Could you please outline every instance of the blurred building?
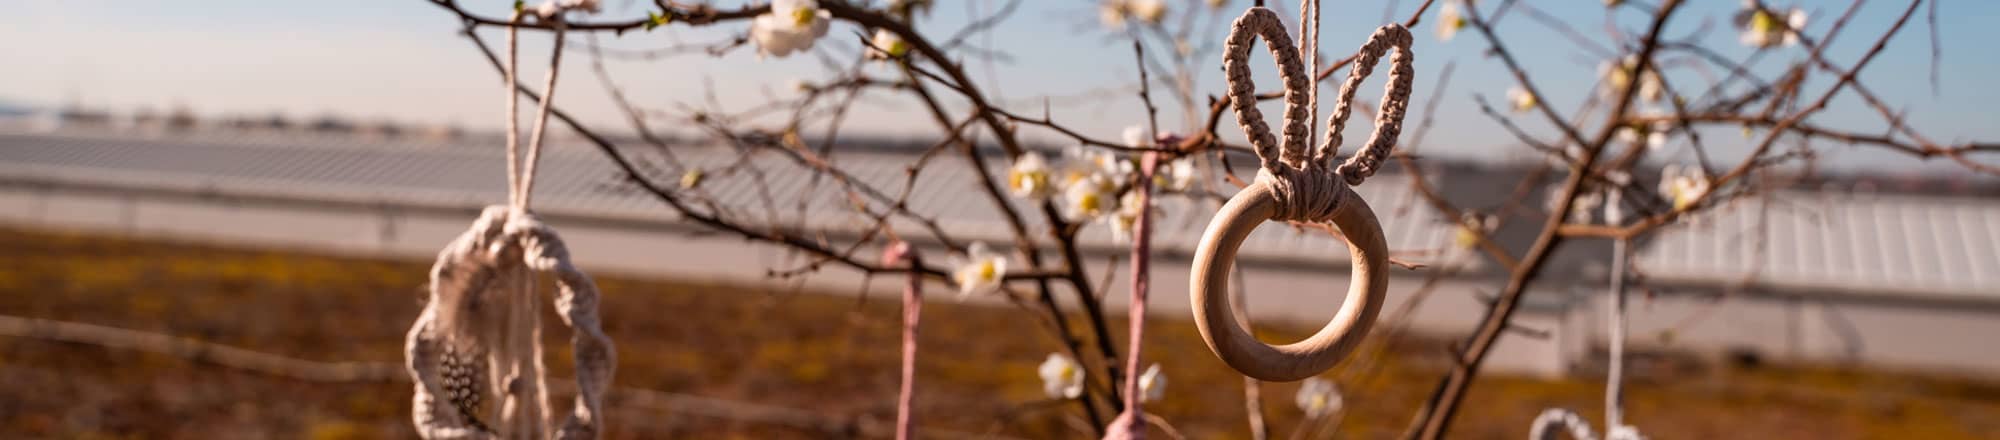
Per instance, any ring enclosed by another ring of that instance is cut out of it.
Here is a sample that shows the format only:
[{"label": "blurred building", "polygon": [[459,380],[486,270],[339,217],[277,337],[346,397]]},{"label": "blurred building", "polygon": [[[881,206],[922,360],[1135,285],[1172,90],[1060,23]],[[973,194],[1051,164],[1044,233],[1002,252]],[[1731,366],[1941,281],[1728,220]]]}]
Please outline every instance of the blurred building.
[{"label": "blurred building", "polygon": [[[1801,179],[1761,197],[1724,206],[1636,243],[1631,342],[1642,352],[1690,353],[1749,361],[1836,363],[2000,377],[2000,351],[1987,338],[2000,332],[2000,195],[1990,182],[1862,177]],[[224,131],[144,138],[91,130],[0,134],[0,222],[428,260],[485,206],[504,200],[504,166],[498,141],[415,147],[407,129],[371,128],[325,116],[302,124],[307,132],[373,135],[303,136]],[[579,261],[600,271],[734,283],[768,283],[767,269],[803,263],[796,255],[688,224],[656,199],[622,187],[619,171],[586,144],[551,144],[537,185],[536,210],[564,231]],[[1430,265],[1426,270],[1396,270],[1387,314],[1415,297],[1424,304],[1402,322],[1419,332],[1457,337],[1478,321],[1506,275],[1502,267],[1454,243],[1455,223],[1433,213],[1393,168],[1357,189],[1374,205],[1397,257]],[[1524,331],[1504,339],[1490,363],[1497,371],[1557,375],[1601,361],[1610,242],[1574,239],[1557,251],[1515,321]],[[1318,326],[1339,306],[1349,257],[1343,243],[1323,235],[1267,224],[1247,241],[1239,261],[1248,273],[1251,315]],[[776,219],[770,226],[825,231],[831,239],[853,239],[867,223],[850,210],[845,194],[783,155],[766,154],[743,161],[767,173],[708,173],[698,197],[743,210],[744,218]],[[1532,240],[1538,214],[1508,211],[1541,207],[1542,191],[1509,205],[1527,169],[1437,162],[1429,183],[1459,206],[1526,216],[1494,231],[1500,245],[1518,254]],[[976,196],[965,160],[934,159],[917,180],[910,207],[934,214],[959,239],[1011,243],[991,201]],[[1161,205],[1152,311],[1186,317],[1187,261],[1212,209],[1208,203],[1170,196]],[[895,151],[842,150],[841,163],[864,181],[899,189],[911,155]],[[680,162],[712,171],[740,163],[732,149],[687,147],[673,151]],[[1083,233],[1085,257],[1096,269],[1127,251],[1094,225]],[[861,276],[830,268],[807,278],[816,291],[859,293]],[[657,182],[678,182],[678,170],[647,168]],[[634,156],[658,157],[650,148],[633,148]],[[430,140],[463,139],[450,129]],[[1123,295],[1107,295],[1109,305],[1122,308]],[[922,231],[920,224],[897,224],[901,231]]]}]

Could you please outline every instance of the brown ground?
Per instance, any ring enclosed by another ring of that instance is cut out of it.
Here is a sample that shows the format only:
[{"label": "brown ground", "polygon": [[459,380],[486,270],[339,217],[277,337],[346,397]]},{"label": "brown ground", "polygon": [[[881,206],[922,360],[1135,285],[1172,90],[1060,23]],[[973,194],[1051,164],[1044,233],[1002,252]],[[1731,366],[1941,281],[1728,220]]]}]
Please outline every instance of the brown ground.
[{"label": "brown ground", "polygon": [[[174,334],[308,359],[398,362],[403,333],[419,308],[427,262],[369,260],[0,229],[0,314],[66,320]],[[620,354],[618,385],[811,411],[834,423],[855,423],[877,433],[881,422],[893,419],[898,312],[893,297],[849,298],[602,277],[606,329],[617,341]],[[92,346],[0,337],[0,438],[408,438],[408,385],[400,383],[315,383],[235,371],[174,358]],[[1777,367],[1709,367],[1673,360],[1644,368],[1629,390],[1629,418],[1654,438],[2000,438],[2000,386],[1987,382],[1864,371]],[[1078,405],[1043,402],[1034,368],[1056,345],[1046,325],[1022,309],[955,305],[947,292],[932,292],[941,300],[927,305],[920,369],[920,413],[925,427],[1033,438],[1076,438],[1082,422]],[[1189,438],[1245,438],[1241,383],[1198,342],[1190,321],[1170,320],[1150,326],[1147,354],[1163,364],[1171,383],[1166,401],[1149,406]],[[1582,377],[1561,382],[1492,377],[1477,383],[1453,432],[1460,438],[1522,439],[1530,420],[1546,406],[1572,407],[1601,422],[1601,378]],[[1440,346],[1410,341],[1383,358],[1373,380],[1344,382],[1349,408],[1338,437],[1385,438],[1399,431],[1441,372]],[[829,436],[822,432],[614,402],[609,438],[808,438]],[[1269,384],[1263,393],[1278,439],[1297,431],[1300,415],[1290,402],[1295,384]],[[550,364],[559,371],[567,362],[559,350]],[[567,336],[551,330],[552,343]]]}]

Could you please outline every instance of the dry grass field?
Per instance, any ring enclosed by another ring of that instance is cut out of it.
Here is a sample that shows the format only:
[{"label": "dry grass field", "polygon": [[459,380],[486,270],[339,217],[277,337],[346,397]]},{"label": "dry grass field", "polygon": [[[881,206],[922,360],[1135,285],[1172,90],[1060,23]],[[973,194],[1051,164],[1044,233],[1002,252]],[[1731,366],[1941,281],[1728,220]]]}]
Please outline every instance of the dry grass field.
[{"label": "dry grass field", "polygon": [[[609,438],[818,438],[876,434],[895,414],[898,306],[890,296],[862,298],[601,277],[606,328],[620,349],[618,386],[756,405],[680,407],[613,395]],[[400,362],[401,338],[420,306],[428,263],[336,257],[36,231],[0,230],[0,314],[71,321],[170,334],[312,360]],[[404,382],[320,383],[227,369],[200,361],[97,346],[0,336],[0,438],[408,438],[409,388]],[[1930,376],[1775,365],[1736,366],[1665,357],[1642,367],[1629,392],[1629,418],[1655,439],[1762,438],[2000,438],[2000,383]],[[1035,367],[1056,345],[1047,325],[1016,309],[958,304],[938,288],[925,314],[918,403],[922,426],[959,433],[991,433],[1020,438],[1080,438],[1081,414],[1075,405],[1044,401]],[[1165,401],[1150,407],[1189,439],[1245,438],[1242,382],[1203,348],[1187,319],[1161,319],[1149,332],[1148,356],[1162,363],[1171,384]],[[1443,368],[1438,343],[1413,339],[1396,345],[1367,380],[1344,384],[1349,410],[1337,430],[1339,438],[1389,438],[1399,432]],[[1477,383],[1452,437],[1517,440],[1543,407],[1564,406],[1601,421],[1601,378],[1584,377],[1555,381],[1494,377]],[[1263,399],[1279,439],[1294,434],[1301,414],[1290,402],[1296,384],[1269,384]],[[556,349],[551,366],[561,374],[567,354]],[[559,348],[567,333],[552,328],[549,346]],[[1278,338],[1298,335],[1298,329],[1273,329]]]}]

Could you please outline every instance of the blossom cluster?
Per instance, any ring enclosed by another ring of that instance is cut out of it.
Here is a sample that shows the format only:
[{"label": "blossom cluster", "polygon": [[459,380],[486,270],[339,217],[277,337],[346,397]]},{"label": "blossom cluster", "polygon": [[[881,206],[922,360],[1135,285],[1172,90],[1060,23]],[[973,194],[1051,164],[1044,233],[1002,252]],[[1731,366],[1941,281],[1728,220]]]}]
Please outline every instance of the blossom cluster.
[{"label": "blossom cluster", "polygon": [[[1068,220],[1083,223],[1102,220],[1110,227],[1115,241],[1124,242],[1129,241],[1132,227],[1145,208],[1138,203],[1136,191],[1131,191],[1138,176],[1136,157],[1107,151],[1074,147],[1065,151],[1060,164],[1052,164],[1038,152],[1026,152],[1015,158],[1007,177],[1008,190],[1015,196],[1037,201],[1060,197],[1057,204]],[[1195,168],[1191,159],[1185,158],[1160,164],[1154,174],[1153,187],[1166,192],[1186,191],[1194,182]],[[1177,142],[1177,137],[1168,134],[1150,140],[1144,127],[1133,126],[1124,131],[1124,140],[1128,147],[1144,148]]]},{"label": "blossom cluster", "polygon": [[[1566,223],[1588,224],[1598,222],[1598,214],[1602,212],[1602,224],[1620,226],[1627,217],[1620,188],[1631,184],[1631,175],[1621,172],[1611,172],[1606,175],[1607,183],[1580,192],[1574,200]],[[1711,192],[1714,182],[1701,166],[1669,164],[1662,169],[1657,186],[1657,195],[1676,211],[1686,211],[1698,204]],[[1547,193],[1546,208],[1552,213],[1560,202],[1561,187],[1551,187]]]},{"label": "blossom cluster", "polygon": [[[1114,242],[1128,242],[1139,217],[1147,208],[1138,201],[1138,192],[1133,190],[1139,176],[1135,157],[1105,151],[1074,147],[1064,151],[1060,163],[1053,163],[1039,152],[1029,151],[1016,156],[1006,175],[1005,187],[1012,195],[1037,202],[1054,200],[1068,221],[1086,224],[1101,221],[1110,229]],[[959,260],[953,274],[962,296],[996,291],[1004,279],[1007,257],[992,251],[983,243],[973,243],[964,258]],[[1164,192],[1180,192],[1188,190],[1195,181],[1195,166],[1191,159],[1184,158],[1157,165],[1152,182],[1154,188]],[[1131,148],[1146,148],[1178,142],[1177,136],[1165,135],[1149,140],[1143,127],[1133,126],[1124,131],[1124,141]]]}]

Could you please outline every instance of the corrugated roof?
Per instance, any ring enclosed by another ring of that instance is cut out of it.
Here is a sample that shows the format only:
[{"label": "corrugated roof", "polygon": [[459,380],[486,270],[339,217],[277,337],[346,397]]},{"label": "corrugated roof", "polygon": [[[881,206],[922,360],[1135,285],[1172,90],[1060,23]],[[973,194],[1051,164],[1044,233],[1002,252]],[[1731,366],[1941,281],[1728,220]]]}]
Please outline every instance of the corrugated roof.
[{"label": "corrugated roof", "polygon": [[1979,199],[1823,192],[1783,191],[1765,199],[1755,199],[1703,214],[1652,239],[1639,249],[1638,262],[1652,277],[1729,283],[1744,280],[1802,290],[1822,290],[1832,293],[1898,292],[1961,299],[2000,299],[2000,202]]}]

